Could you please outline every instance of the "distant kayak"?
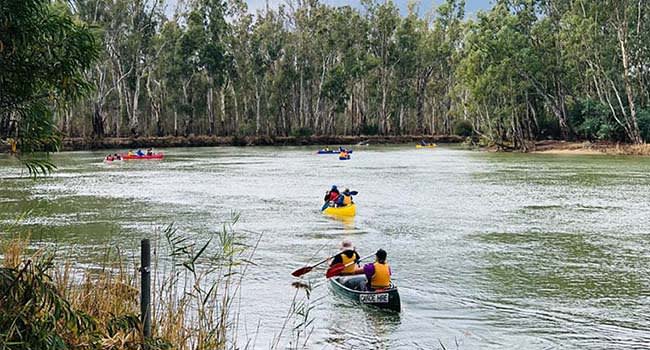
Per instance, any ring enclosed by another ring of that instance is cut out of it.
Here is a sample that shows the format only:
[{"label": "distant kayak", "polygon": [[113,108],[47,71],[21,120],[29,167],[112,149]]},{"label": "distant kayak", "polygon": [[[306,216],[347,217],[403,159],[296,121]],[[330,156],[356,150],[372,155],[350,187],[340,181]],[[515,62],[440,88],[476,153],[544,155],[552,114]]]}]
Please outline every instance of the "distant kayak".
[{"label": "distant kayak", "polygon": [[121,157],[124,160],[159,160],[164,158],[164,154],[162,153],[155,153],[157,154],[147,155],[141,155],[143,156],[134,155],[122,154]]},{"label": "distant kayak", "polygon": [[428,144],[426,145],[416,144],[416,148],[420,149],[421,148],[434,148],[438,146],[435,144]]},{"label": "distant kayak", "polygon": [[349,154],[346,156],[339,156],[339,160],[350,160],[351,158]]},{"label": "distant kayak", "polygon": [[[317,154],[339,154],[340,152],[340,150],[328,150],[322,149],[318,151],[317,150]],[[351,153],[354,151],[350,149],[351,150],[346,150],[347,153]]]},{"label": "distant kayak", "polygon": [[356,212],[356,204],[352,204],[342,207],[328,207],[324,210],[323,211],[324,214],[336,216],[355,216]]}]

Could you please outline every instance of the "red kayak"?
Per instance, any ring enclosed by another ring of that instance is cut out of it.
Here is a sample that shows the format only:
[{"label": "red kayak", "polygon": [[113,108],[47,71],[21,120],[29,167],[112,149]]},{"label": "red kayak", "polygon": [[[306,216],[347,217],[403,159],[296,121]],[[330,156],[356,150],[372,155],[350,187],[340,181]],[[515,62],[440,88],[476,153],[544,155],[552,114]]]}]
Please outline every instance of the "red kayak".
[{"label": "red kayak", "polygon": [[139,156],[134,154],[135,155],[122,154],[121,156],[122,160],[146,160],[163,159],[165,154],[161,153],[155,153],[157,154]]}]

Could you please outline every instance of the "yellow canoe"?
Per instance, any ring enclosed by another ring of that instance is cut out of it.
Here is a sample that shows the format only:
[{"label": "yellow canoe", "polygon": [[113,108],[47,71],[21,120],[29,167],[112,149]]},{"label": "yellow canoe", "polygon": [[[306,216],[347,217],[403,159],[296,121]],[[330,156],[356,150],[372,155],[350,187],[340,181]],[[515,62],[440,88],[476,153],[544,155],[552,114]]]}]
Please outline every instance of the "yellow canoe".
[{"label": "yellow canoe", "polygon": [[354,203],[344,207],[329,207],[324,210],[323,213],[328,215],[341,216],[355,216],[356,212],[356,203],[355,205]]},{"label": "yellow canoe", "polygon": [[438,146],[435,144],[430,144],[426,145],[416,144],[416,148],[434,148]]}]

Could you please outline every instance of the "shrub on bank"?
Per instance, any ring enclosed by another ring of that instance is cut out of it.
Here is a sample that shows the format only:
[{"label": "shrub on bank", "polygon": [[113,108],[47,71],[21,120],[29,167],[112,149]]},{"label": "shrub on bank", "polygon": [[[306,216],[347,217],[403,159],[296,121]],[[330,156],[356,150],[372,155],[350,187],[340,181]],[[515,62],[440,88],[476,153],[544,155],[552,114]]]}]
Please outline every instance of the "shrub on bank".
[{"label": "shrub on bank", "polygon": [[[104,261],[92,272],[75,270],[70,262],[57,264],[53,254],[43,249],[28,254],[26,239],[15,238],[4,242],[0,247],[3,264],[0,271],[0,348],[10,350],[39,349],[140,349],[145,345],[139,314],[139,293],[138,268],[119,255],[116,260]],[[236,348],[238,309],[236,303],[239,299],[240,286],[257,246],[245,246],[231,227],[238,220],[235,216],[232,222],[200,243],[190,240],[170,225],[152,242],[154,252],[166,251],[165,264],[159,264],[159,257],[155,252],[152,264],[152,338],[146,340],[147,349],[217,349]]]},{"label": "shrub on bank", "polygon": [[473,127],[470,121],[466,120],[458,120],[454,123],[453,128],[453,130],[454,134],[460,136],[465,137],[469,137],[473,135],[474,133]]}]

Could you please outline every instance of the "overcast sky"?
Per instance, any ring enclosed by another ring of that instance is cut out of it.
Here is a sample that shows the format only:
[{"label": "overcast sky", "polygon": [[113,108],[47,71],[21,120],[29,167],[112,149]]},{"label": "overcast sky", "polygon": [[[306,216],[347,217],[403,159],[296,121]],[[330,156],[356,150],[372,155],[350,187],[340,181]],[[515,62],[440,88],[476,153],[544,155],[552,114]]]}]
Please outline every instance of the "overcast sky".
[{"label": "overcast sky", "polygon": [[[485,10],[489,9],[493,5],[493,0],[466,0],[466,15],[471,17],[474,16],[477,11],[482,9]],[[349,5],[355,7],[361,7],[361,0],[355,0],[348,1],[344,0],[320,0],[324,3],[337,6]],[[420,9],[421,14],[427,13],[432,7],[444,2],[446,0],[421,0]],[[249,12],[253,13],[264,8],[267,0],[246,0],[249,8]],[[393,0],[400,9],[402,14],[406,14],[409,0]],[[167,3],[167,13],[169,14],[173,13],[176,1],[174,0],[169,0]],[[281,3],[286,3],[286,0],[268,0],[269,5],[275,8]]]}]

